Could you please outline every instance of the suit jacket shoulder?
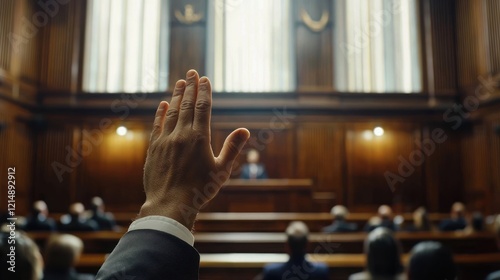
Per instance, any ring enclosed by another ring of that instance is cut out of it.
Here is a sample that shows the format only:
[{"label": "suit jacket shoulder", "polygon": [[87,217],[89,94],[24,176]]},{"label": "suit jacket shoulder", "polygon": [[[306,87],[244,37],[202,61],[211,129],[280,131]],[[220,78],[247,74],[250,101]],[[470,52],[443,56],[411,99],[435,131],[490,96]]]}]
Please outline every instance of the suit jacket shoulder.
[{"label": "suit jacket shoulder", "polygon": [[199,262],[200,257],[197,251],[190,245],[176,237],[160,231],[152,230],[135,230],[127,233],[122,237],[118,244],[98,272],[96,279],[136,279],[158,279],[187,280],[198,279]]}]

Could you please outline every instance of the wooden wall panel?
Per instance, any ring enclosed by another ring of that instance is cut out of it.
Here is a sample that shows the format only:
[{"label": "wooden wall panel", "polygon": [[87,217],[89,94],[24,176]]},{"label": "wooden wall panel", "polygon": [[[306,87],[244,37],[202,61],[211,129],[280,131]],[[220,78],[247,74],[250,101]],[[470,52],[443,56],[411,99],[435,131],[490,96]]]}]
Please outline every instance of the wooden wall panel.
[{"label": "wooden wall panel", "polygon": [[430,12],[432,31],[432,55],[434,78],[433,77],[436,94],[440,93],[445,94],[452,95],[456,94],[456,83],[457,83],[455,67],[456,63],[455,50],[455,17],[453,12],[455,9],[455,0],[442,0],[440,1],[429,1],[430,5]]},{"label": "wooden wall panel", "polygon": [[[333,52],[332,45],[333,41],[332,34],[332,6],[332,1],[322,0],[307,1],[303,0],[299,1],[295,1],[295,28],[296,32],[295,39],[297,67],[297,89],[304,90],[333,89]],[[312,30],[304,24],[301,15],[303,9],[315,22],[321,18],[323,11],[329,12],[329,21],[324,30],[317,32]]]},{"label": "wooden wall panel", "polygon": [[487,14],[488,38],[489,43],[490,65],[490,72],[494,74],[500,73],[500,1],[494,0],[485,0],[485,9]]},{"label": "wooden wall panel", "polygon": [[462,171],[461,159],[461,133],[448,129],[443,125],[429,124],[424,127],[422,131],[422,144],[432,138],[432,134],[436,131],[444,131],[446,139],[444,143],[435,143],[435,147],[434,151],[426,160],[424,164],[424,172],[423,177],[425,181],[426,199],[428,209],[433,212],[448,212],[451,206],[454,202],[463,200],[463,181],[462,174],[467,171]]},{"label": "wooden wall panel", "polygon": [[[109,210],[123,212],[137,212],[145,199],[142,174],[149,144],[150,128],[145,126],[141,123],[127,123],[128,133],[124,136],[116,135],[116,128],[120,123],[115,123],[108,129],[101,130],[98,126],[86,125],[82,131],[80,141],[86,142],[86,152],[81,151],[84,156],[78,180],[75,200],[81,201],[87,205],[93,196],[101,196],[106,203]],[[93,135],[88,137],[83,135]]]},{"label": "wooden wall panel", "polygon": [[0,101],[0,175],[2,179],[0,186],[0,211],[6,211],[7,191],[7,173],[9,167],[15,167],[16,207],[16,214],[21,215],[27,214],[30,195],[32,190],[31,187],[33,182],[32,178],[33,170],[33,147],[31,130],[29,124],[25,120],[30,119],[30,113],[26,110],[20,108],[11,103]]},{"label": "wooden wall panel", "polygon": [[422,166],[414,166],[414,170],[409,172],[410,176],[405,176],[404,182],[396,184],[391,187],[386,179],[385,172],[391,172],[396,175],[403,175],[397,170],[402,158],[408,161],[411,153],[417,149],[415,142],[420,137],[419,130],[412,125],[395,124],[384,124],[385,134],[379,138],[371,134],[377,123],[346,124],[346,138],[345,142],[346,156],[347,196],[348,204],[353,211],[374,211],[379,205],[384,204],[394,205],[399,210],[411,211],[424,203],[425,191],[422,190]]},{"label": "wooden wall panel", "polygon": [[345,154],[344,147],[344,126],[340,124],[310,124],[306,123],[301,125],[296,129],[297,137],[297,145],[295,150],[297,155],[297,178],[310,178],[314,180],[315,186],[315,206],[323,211],[328,211],[335,204],[345,204],[345,187],[343,179]]},{"label": "wooden wall panel", "polygon": [[491,183],[490,178],[490,167],[491,161],[489,159],[491,151],[490,151],[488,138],[489,136],[488,126],[481,124],[477,124],[470,128],[464,134],[462,140],[462,168],[464,171],[463,182],[466,201],[470,208],[481,211],[490,210],[488,207],[490,202],[491,195],[490,190]]},{"label": "wooden wall panel", "polygon": [[64,90],[69,91],[73,83],[77,82],[77,78],[73,74],[72,68],[74,63],[74,49],[79,42],[75,40],[75,32],[85,29],[79,21],[79,13],[83,13],[82,5],[82,1],[70,1],[68,4],[59,6],[59,11],[55,16],[50,18],[50,24],[44,27],[43,32],[43,58],[41,76],[41,84],[44,88],[48,88],[52,90]]},{"label": "wooden wall panel", "polygon": [[[14,77],[19,78],[21,81],[29,83],[36,86],[39,79],[41,48],[41,41],[43,37],[41,28],[37,26],[33,19],[37,13],[46,13],[38,7],[36,2],[27,0],[16,1],[16,25],[14,31],[15,34],[19,35],[19,42],[16,46],[15,51],[12,52],[12,57],[13,63],[11,73]],[[22,17],[22,21],[18,20]]]},{"label": "wooden wall panel", "polygon": [[13,31],[14,17],[15,0],[6,0],[0,2],[0,56],[0,68],[9,71],[10,69],[10,62],[11,58],[12,46],[9,34]]},{"label": "wooden wall panel", "polygon": [[456,3],[456,31],[457,41],[456,45],[457,53],[457,73],[459,86],[462,88],[476,85],[478,81],[478,76],[483,75],[487,73],[485,37],[484,30],[483,0],[458,0]]},{"label": "wooden wall panel", "polygon": [[75,200],[75,194],[74,189],[75,185],[75,181],[80,163],[80,158],[76,152],[75,147],[75,132],[73,127],[68,125],[59,125],[55,123],[47,124],[47,128],[42,127],[38,129],[36,139],[35,169],[33,199],[36,200],[40,199],[45,200],[49,206],[49,210],[53,212],[66,212],[70,203]]}]

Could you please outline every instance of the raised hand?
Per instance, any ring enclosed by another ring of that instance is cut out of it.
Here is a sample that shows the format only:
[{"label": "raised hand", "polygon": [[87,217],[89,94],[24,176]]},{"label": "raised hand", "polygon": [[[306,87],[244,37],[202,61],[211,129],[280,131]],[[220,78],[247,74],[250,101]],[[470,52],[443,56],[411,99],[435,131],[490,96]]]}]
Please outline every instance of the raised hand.
[{"label": "raised hand", "polygon": [[187,72],[186,80],[179,80],[176,84],[170,104],[164,101],[160,103],[155,116],[148,153],[144,170],[144,186],[146,194],[146,200],[141,209],[139,217],[154,215],[166,216],[174,219],[191,229],[199,209],[216,195],[222,185],[229,177],[234,162],[250,135],[247,129],[241,128],[235,130],[227,137],[219,156],[215,157],[211,145],[210,126],[212,102],[212,93],[210,81],[205,77],[200,78],[195,69]]}]

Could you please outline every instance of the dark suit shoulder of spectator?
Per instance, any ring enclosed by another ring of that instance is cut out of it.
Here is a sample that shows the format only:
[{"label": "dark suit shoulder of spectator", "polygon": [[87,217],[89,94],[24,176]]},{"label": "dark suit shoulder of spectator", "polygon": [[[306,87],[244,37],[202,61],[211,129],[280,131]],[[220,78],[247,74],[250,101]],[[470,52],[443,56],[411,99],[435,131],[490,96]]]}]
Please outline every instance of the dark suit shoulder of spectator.
[{"label": "dark suit shoulder of spectator", "polygon": [[344,221],[335,221],[330,225],[322,229],[322,232],[327,233],[342,233],[355,232],[359,229],[358,228],[357,224],[353,223],[349,223]]},{"label": "dark suit shoulder of spectator", "polygon": [[116,225],[114,217],[111,213],[95,213],[95,214],[91,216],[90,220],[95,221],[98,226],[99,230],[112,230]]},{"label": "dark suit shoulder of spectator", "polygon": [[[329,280],[329,269],[327,265],[322,263],[312,263],[305,260],[301,263],[294,263],[290,262],[278,264],[270,264],[265,266],[263,270],[263,280],[297,279],[320,280]],[[304,274],[308,278],[303,278]],[[302,277],[302,278],[297,278],[297,276]]]},{"label": "dark suit shoulder of spectator", "polygon": [[56,222],[53,219],[49,218],[44,218],[42,219],[36,216],[29,216],[27,220],[25,225],[24,228],[25,231],[55,231],[57,228]]},{"label": "dark suit shoulder of spectator", "polygon": [[91,220],[80,219],[76,219],[69,217],[69,219],[61,219],[61,224],[60,222],[59,229],[62,231],[95,231],[99,230],[99,226],[98,225],[95,221]]},{"label": "dark suit shoulder of spectator", "polygon": [[500,280],[500,271],[495,271],[497,272],[494,272],[488,275],[486,279],[487,280]]},{"label": "dark suit shoulder of spectator", "polygon": [[467,226],[467,222],[464,220],[466,219],[448,219],[444,220],[440,223],[439,228],[442,231],[451,231],[462,230],[466,228]]},{"label": "dark suit shoulder of spectator", "polygon": [[151,279],[192,280],[198,279],[199,262],[200,257],[195,248],[178,238],[166,233],[154,230],[134,230],[128,232],[124,235],[97,274],[96,279],[131,279],[138,278],[146,280]]}]

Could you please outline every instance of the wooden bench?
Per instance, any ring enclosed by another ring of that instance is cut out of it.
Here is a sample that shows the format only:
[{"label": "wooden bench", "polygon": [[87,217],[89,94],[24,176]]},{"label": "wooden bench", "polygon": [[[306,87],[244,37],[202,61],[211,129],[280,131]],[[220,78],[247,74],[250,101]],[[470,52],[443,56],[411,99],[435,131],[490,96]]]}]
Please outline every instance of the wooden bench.
[{"label": "wooden bench", "polygon": [[[311,232],[320,232],[322,228],[332,223],[332,219],[330,213],[275,213],[271,212],[265,213],[238,213],[240,212],[218,213],[200,213],[195,224],[195,232],[284,232],[289,223],[293,221],[302,221],[307,224]],[[347,221],[357,223],[361,231],[368,220],[374,213],[351,213],[348,217]],[[137,213],[113,213],[118,224],[127,228],[133,220],[137,217]],[[433,213],[428,215],[431,222],[435,224],[449,216],[448,214]],[[407,223],[411,223],[413,219],[412,213],[406,213],[402,215]],[[50,214],[54,219],[58,220],[62,214]]]},{"label": "wooden bench", "polygon": [[[199,233],[195,235],[195,246],[200,253],[285,253],[286,235],[281,233]],[[426,232],[412,233],[403,232],[395,234],[402,244],[403,252],[408,252],[418,243],[422,241],[431,240],[438,241],[449,247],[455,253],[460,254],[467,253],[471,254],[496,252],[496,243],[494,235],[488,232],[480,233],[465,234],[450,232],[445,233],[437,232]],[[331,234],[312,233],[309,237],[309,244],[307,252],[312,253],[325,253],[330,254],[347,253],[352,254],[363,253],[363,246],[367,233]]]},{"label": "wooden bench", "polygon": [[[247,233],[195,233],[195,246],[200,253],[285,253],[286,235],[282,233],[245,232]],[[457,232],[420,232],[416,233],[400,232],[395,235],[401,242],[404,252],[409,252],[414,245],[421,241],[428,240],[438,241],[451,248],[453,252],[458,254],[467,253],[471,254],[496,252],[495,236],[489,232],[465,234]],[[311,233],[309,238],[310,242],[308,249],[308,253],[325,253],[329,254],[348,253],[358,254],[363,252],[363,244],[367,233],[331,234]],[[82,239],[85,245],[84,253],[107,253],[111,252],[125,232],[106,232],[93,232],[71,233]],[[28,234],[42,249],[51,233],[45,232],[33,232]]]},{"label": "wooden bench", "polygon": [[[200,254],[200,279],[220,280],[233,279],[252,279],[262,271],[263,266],[269,263],[280,263],[288,260],[287,254]],[[496,270],[500,270],[500,253],[490,253],[473,255],[463,254],[455,255],[454,257],[457,264],[461,280],[471,280],[484,279],[488,273]],[[307,258],[314,262],[322,262],[327,264],[330,268],[330,277],[334,280],[347,279],[350,274],[363,270],[366,261],[364,254],[311,254]],[[78,271],[92,273],[96,273],[104,261],[106,256],[105,254],[84,254],[80,260],[77,266]],[[403,255],[403,263],[407,263],[409,255]]]}]

